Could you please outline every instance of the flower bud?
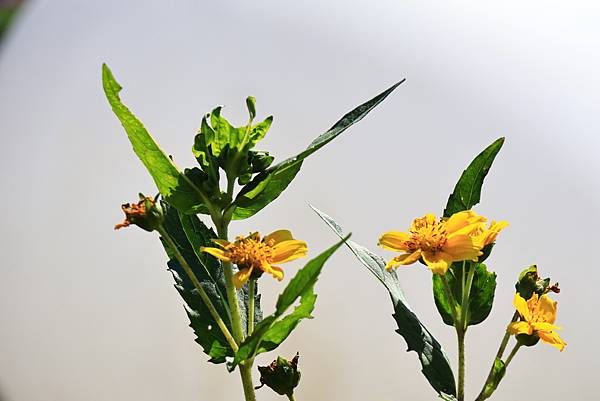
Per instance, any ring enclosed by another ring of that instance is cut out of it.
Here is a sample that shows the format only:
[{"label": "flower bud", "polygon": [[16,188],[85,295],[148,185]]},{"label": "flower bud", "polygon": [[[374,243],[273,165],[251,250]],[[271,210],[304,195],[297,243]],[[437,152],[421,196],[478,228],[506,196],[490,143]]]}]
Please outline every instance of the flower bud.
[{"label": "flower bud", "polygon": [[257,389],[265,385],[266,385],[280,395],[284,395],[291,396],[300,379],[301,374],[297,367],[298,363],[299,355],[298,352],[295,357],[290,361],[286,360],[285,358],[279,357],[268,366],[258,367],[258,369],[261,375],[260,379],[261,385]]},{"label": "flower bud", "polygon": [[517,292],[525,299],[530,299],[534,293],[538,294],[540,296],[549,292],[559,293],[560,289],[557,283],[551,286],[550,285],[550,278],[541,279],[538,274],[537,265],[532,265],[520,273],[518,280],[515,286]]},{"label": "flower bud", "polygon": [[139,193],[140,201],[136,204],[131,204],[127,203],[122,205],[122,209],[125,214],[125,220],[121,223],[115,225],[115,230],[126,227],[132,224],[136,225],[145,230],[150,232],[159,228],[164,219],[163,211],[161,205],[157,202],[159,194],[155,198],[147,197],[140,193]]}]

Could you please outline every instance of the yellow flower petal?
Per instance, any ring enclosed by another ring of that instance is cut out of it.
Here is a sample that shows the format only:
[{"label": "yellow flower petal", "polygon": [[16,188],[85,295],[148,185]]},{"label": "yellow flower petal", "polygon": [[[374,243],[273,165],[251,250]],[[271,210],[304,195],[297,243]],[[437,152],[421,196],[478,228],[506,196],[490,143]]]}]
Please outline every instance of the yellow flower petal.
[{"label": "yellow flower petal", "polygon": [[554,323],[556,319],[557,306],[557,302],[552,300],[546,293],[539,298],[539,303],[540,311],[543,317],[545,322]]},{"label": "yellow flower petal", "polygon": [[452,256],[444,252],[434,252],[426,251],[422,253],[423,259],[427,265],[433,273],[438,274],[444,275],[448,269],[452,262]]},{"label": "yellow flower petal", "polygon": [[[525,301],[525,299],[521,297],[519,293],[516,293],[514,299],[513,303],[515,307],[522,317],[527,321],[531,320],[531,317],[527,301]],[[536,295],[537,298],[537,294],[533,294]]]},{"label": "yellow flower petal", "polygon": [[564,340],[562,340],[558,334],[553,332],[538,332],[540,339],[544,342],[556,347],[562,352],[567,344]]},{"label": "yellow flower petal", "polygon": [[550,323],[540,322],[532,322],[531,325],[533,329],[534,330],[540,332],[542,331],[547,332],[551,332],[555,330],[562,330],[562,327],[558,326],[556,326]]},{"label": "yellow flower petal", "polygon": [[278,230],[268,235],[264,238],[264,241],[267,242],[271,240],[273,240],[275,245],[276,244],[284,241],[293,240],[293,238],[292,233],[288,230]]},{"label": "yellow flower petal", "polygon": [[231,260],[227,255],[226,251],[223,250],[218,248],[210,247],[201,247],[199,252],[203,252],[208,253],[217,258],[225,262],[231,262]]},{"label": "yellow flower petal", "polygon": [[233,276],[233,280],[234,286],[238,289],[240,289],[249,279],[252,273],[253,269],[253,267],[248,267],[250,268],[244,268],[239,271]]},{"label": "yellow flower petal", "polygon": [[219,239],[213,239],[212,241],[217,244],[223,248],[227,248],[230,244],[230,242],[225,240]]},{"label": "yellow flower petal", "polygon": [[378,245],[383,248],[394,251],[408,251],[408,247],[406,241],[410,240],[410,235],[402,232],[385,232],[379,239]]},{"label": "yellow flower petal", "polygon": [[298,240],[287,240],[277,243],[272,249],[272,255],[269,260],[269,262],[276,263],[282,263],[286,262],[302,257],[306,256],[308,251],[306,242]]},{"label": "yellow flower petal", "polygon": [[482,253],[477,245],[469,235],[462,235],[453,235],[449,236],[443,248],[444,252],[452,256],[454,261],[467,260],[471,260],[476,261],[477,259]]},{"label": "yellow flower petal", "polygon": [[263,271],[270,274],[279,281],[280,281],[284,278],[284,274],[283,269],[277,266],[270,265],[269,263],[265,262],[263,262],[261,268]]},{"label": "yellow flower petal", "polygon": [[476,213],[470,210],[462,211],[454,214],[443,224],[448,232],[449,233],[454,233],[460,230],[465,231],[464,229],[468,228],[464,234],[468,234],[479,226],[479,223],[482,223],[486,221],[485,217],[477,215]]},{"label": "yellow flower petal", "polygon": [[513,322],[508,325],[507,330],[509,334],[513,335],[522,334],[526,334],[530,335],[534,332],[531,326],[528,322],[524,321],[520,321],[518,322]]},{"label": "yellow flower petal", "polygon": [[422,251],[418,250],[412,253],[403,254],[395,257],[389,261],[386,265],[386,269],[388,270],[399,265],[408,265],[413,263],[417,261],[421,256],[421,252]]}]

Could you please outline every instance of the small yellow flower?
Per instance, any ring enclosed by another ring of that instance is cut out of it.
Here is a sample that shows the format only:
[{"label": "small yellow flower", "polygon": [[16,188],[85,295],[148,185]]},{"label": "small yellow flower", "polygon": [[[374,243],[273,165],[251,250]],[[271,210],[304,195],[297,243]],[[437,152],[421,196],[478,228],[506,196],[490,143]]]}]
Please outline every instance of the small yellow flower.
[{"label": "small yellow flower", "polygon": [[240,270],[233,277],[235,287],[239,289],[248,281],[255,269],[259,269],[258,273],[267,272],[280,281],[284,278],[284,272],[280,267],[272,265],[291,261],[298,258],[306,256],[307,250],[306,242],[294,239],[290,231],[286,230],[278,230],[266,236],[261,240],[259,232],[255,232],[246,237],[238,236],[234,242],[217,239],[213,240],[221,248],[207,247],[202,247],[200,252],[206,252],[223,261],[236,264]]},{"label": "small yellow flower", "polygon": [[524,334],[530,335],[535,334],[544,342],[556,347],[562,352],[566,344],[554,330],[558,330],[563,328],[553,325],[556,318],[557,302],[552,300],[549,296],[545,294],[540,297],[535,292],[528,301],[521,297],[519,293],[515,293],[514,304],[521,317],[521,321],[510,323],[507,328],[508,333],[513,335]]},{"label": "small yellow flower", "polygon": [[433,214],[428,214],[413,221],[408,233],[400,232],[387,232],[380,237],[379,244],[382,248],[406,253],[395,257],[387,263],[386,268],[390,269],[399,265],[409,265],[422,258],[433,273],[445,274],[450,265],[456,261],[468,260],[477,261],[478,257],[482,254],[481,250],[485,245],[494,241],[499,231],[503,229],[507,224],[506,222],[492,223],[488,229],[484,229],[486,219],[470,210],[456,213],[447,219],[437,220]]}]

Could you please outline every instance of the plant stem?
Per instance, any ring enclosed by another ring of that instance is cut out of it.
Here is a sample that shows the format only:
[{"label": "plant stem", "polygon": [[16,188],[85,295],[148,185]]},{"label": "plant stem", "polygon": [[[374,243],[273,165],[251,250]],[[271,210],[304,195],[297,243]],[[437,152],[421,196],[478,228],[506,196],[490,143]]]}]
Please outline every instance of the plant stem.
[{"label": "plant stem", "polygon": [[[495,359],[501,359],[503,355],[509,340],[510,334],[506,330],[502,339],[498,350],[496,354],[495,358],[487,378],[481,391],[475,401],[480,401],[484,400],[492,394],[486,394],[485,392],[488,385],[493,378],[494,369],[494,365]],[[517,321],[519,317],[518,311],[515,311],[511,320],[511,323]]]},{"label": "plant stem", "polygon": [[252,374],[252,360],[249,364],[240,364],[239,367],[241,379],[242,381],[245,398],[246,401],[256,401],[256,397],[253,383]]},{"label": "plant stem", "polygon": [[450,287],[445,275],[440,275],[441,280],[444,286],[445,292],[452,305],[451,313],[455,326],[459,315],[459,310],[458,305],[453,295]]},{"label": "plant stem", "polygon": [[513,348],[510,353],[505,363],[505,368],[508,368],[508,366],[520,348],[521,346],[521,344],[517,343]]},{"label": "plant stem", "polygon": [[[230,310],[232,329],[234,338],[238,344],[242,343],[244,339],[238,298],[236,289],[233,283],[233,270],[231,262],[223,262],[222,265],[224,271],[226,291]],[[252,377],[252,372],[253,358],[238,366],[243,387],[245,399],[247,401],[256,401],[256,397]],[[222,215],[214,222],[220,239],[227,240],[228,234],[228,229],[229,219],[224,219]]]},{"label": "plant stem", "polygon": [[[456,327],[458,344],[458,374],[457,395],[458,401],[464,401],[465,377],[465,331],[461,326],[457,325]],[[462,325],[462,322],[457,322],[458,324]]]},{"label": "plant stem", "polygon": [[249,282],[249,290],[248,288],[249,296],[248,308],[247,329],[247,333],[249,337],[253,332],[254,328],[255,304],[255,298],[256,280],[251,278]]},{"label": "plant stem", "polygon": [[[471,290],[475,272],[476,267],[471,264],[468,274],[466,282],[466,286],[463,294],[462,311],[462,319],[464,329],[466,330],[468,323],[468,319],[470,299]],[[463,276],[464,274],[465,262],[463,262]]]},{"label": "plant stem", "polygon": [[203,288],[197,277],[187,262],[183,257],[174,241],[162,226],[158,230],[159,234],[164,238],[172,250],[174,255],[181,265],[197,290],[201,298],[207,307],[213,318],[216,322],[232,349],[236,352],[239,347],[213,304]]},{"label": "plant stem", "polygon": [[294,393],[287,395],[288,399],[291,401],[295,401],[295,398],[293,394]]}]

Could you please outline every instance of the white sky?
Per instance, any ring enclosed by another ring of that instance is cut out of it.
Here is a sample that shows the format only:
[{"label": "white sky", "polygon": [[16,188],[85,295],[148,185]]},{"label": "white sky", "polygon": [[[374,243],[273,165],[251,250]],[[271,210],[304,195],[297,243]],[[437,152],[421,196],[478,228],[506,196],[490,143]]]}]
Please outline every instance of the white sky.
[{"label": "white sky", "polygon": [[[519,270],[533,263],[561,284],[558,322],[569,345],[563,354],[544,344],[519,352],[495,399],[517,399],[532,392],[546,400],[587,399],[593,396],[599,370],[597,282],[600,278],[597,260],[600,152],[600,7],[597,2],[519,1],[490,2],[374,1],[275,2],[107,1],[33,1],[9,33],[0,53],[0,175],[4,216],[0,237],[0,388],[4,401],[240,400],[239,375],[227,375],[223,366],[209,365],[194,339],[156,237],[137,230],[111,231],[122,218],[118,205],[154,188],[102,95],[99,66],[106,61],[124,87],[123,99],[180,165],[192,165],[191,144],[202,115],[218,104],[226,104],[225,115],[238,125],[245,121],[244,97],[255,95],[259,116],[274,115],[276,120],[262,147],[282,159],[299,151],[346,112],[403,77],[408,81],[361,123],[306,161],[297,179],[278,201],[252,219],[230,227],[232,234],[288,228],[308,242],[313,256],[334,242],[336,238],[307,206],[310,201],[354,233],[353,239],[374,249],[380,232],[406,229],[413,217],[441,212],[458,176],[473,156],[500,135],[508,138],[485,184],[479,213],[512,224],[500,236],[489,266],[498,273],[497,299],[490,319],[468,331],[467,384],[469,398],[474,398],[484,380],[512,307],[513,284]],[[303,322],[278,353],[289,356],[300,350],[303,376],[298,400],[431,400],[436,396],[421,375],[415,353],[405,353],[405,342],[395,332],[388,295],[344,249],[325,268],[317,287],[316,319]],[[456,355],[453,331],[441,323],[432,301],[429,272],[414,265],[400,272],[409,301],[454,360]],[[265,312],[271,312],[280,284],[264,279]],[[274,394],[260,390],[260,401],[280,399]],[[274,352],[258,359],[264,365],[276,356]],[[289,278],[301,263],[286,266]]]}]

